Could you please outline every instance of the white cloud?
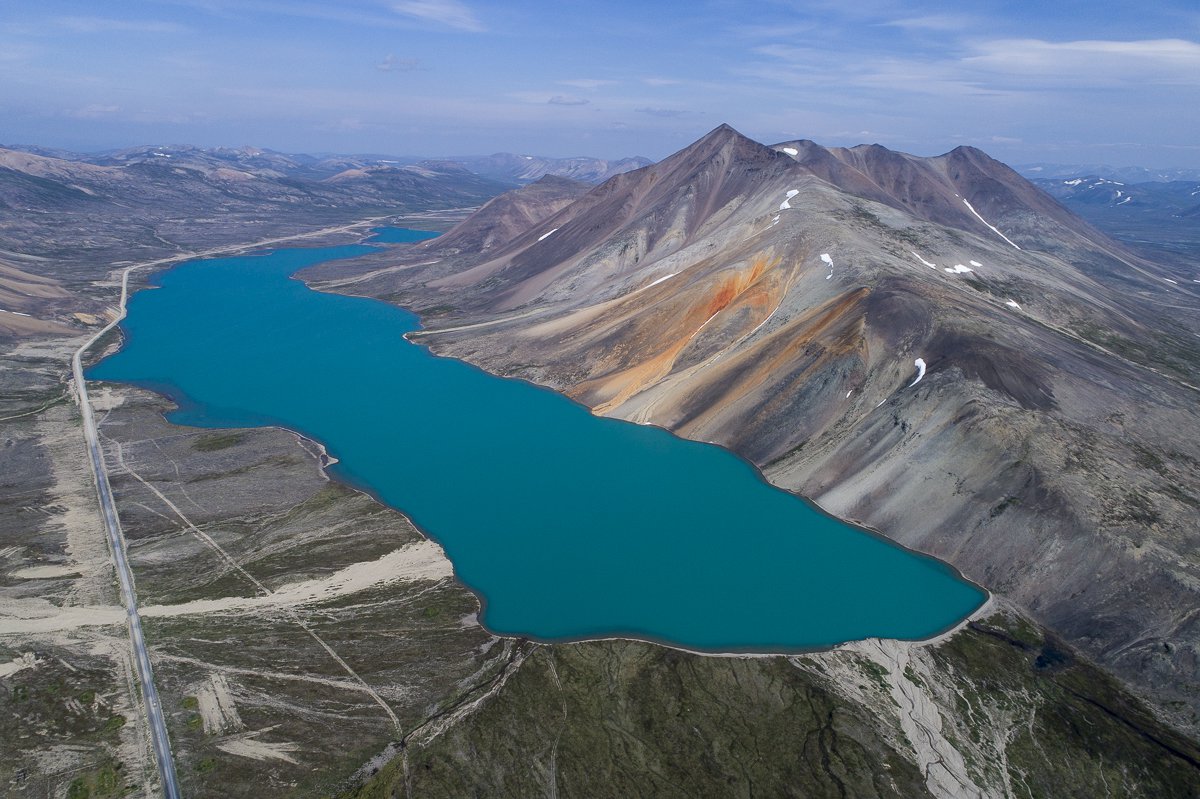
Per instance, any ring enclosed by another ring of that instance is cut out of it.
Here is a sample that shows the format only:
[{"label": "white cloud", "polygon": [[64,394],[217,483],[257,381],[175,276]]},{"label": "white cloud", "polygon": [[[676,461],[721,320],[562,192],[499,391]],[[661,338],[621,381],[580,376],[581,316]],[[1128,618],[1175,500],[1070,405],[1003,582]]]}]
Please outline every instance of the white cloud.
[{"label": "white cloud", "polygon": [[385,72],[409,72],[418,71],[423,69],[422,62],[416,58],[398,58],[393,54],[388,54],[383,60],[376,64],[376,69]]},{"label": "white cloud", "polygon": [[1035,39],[1008,39],[985,42],[978,46],[978,53],[962,59],[962,66],[996,75],[1023,79],[1035,83],[1084,85],[1096,87],[1138,85],[1149,83],[1176,85],[1200,85],[1200,44],[1180,39],[1127,41],[1091,40],[1052,42]]},{"label": "white cloud", "polygon": [[618,81],[599,79],[570,79],[557,81],[560,85],[564,85],[582,89],[594,89],[610,85],[615,85]]},{"label": "white cloud", "polygon": [[53,23],[59,27],[73,32],[84,33],[134,32],[149,33],[170,33],[183,31],[184,27],[176,23],[170,22],[147,20],[128,20],[99,17],[67,16],[54,19]]},{"label": "white cloud", "polygon": [[661,108],[651,107],[634,108],[635,112],[657,117],[672,118],[683,116],[690,112],[680,109]]},{"label": "white cloud", "polygon": [[961,15],[937,14],[893,20],[883,24],[888,26],[900,28],[904,30],[948,32],[965,30],[973,25],[974,21],[969,17]]},{"label": "white cloud", "polygon": [[484,31],[484,27],[472,11],[458,0],[402,0],[392,4],[393,10],[400,14],[463,31],[476,32]]},{"label": "white cloud", "polygon": [[90,104],[81,108],[73,109],[64,112],[68,116],[80,119],[97,119],[114,115],[121,109],[116,105]]},{"label": "white cloud", "polygon": [[552,105],[561,105],[568,106],[585,105],[589,103],[589,100],[571,95],[553,95],[546,102]]}]

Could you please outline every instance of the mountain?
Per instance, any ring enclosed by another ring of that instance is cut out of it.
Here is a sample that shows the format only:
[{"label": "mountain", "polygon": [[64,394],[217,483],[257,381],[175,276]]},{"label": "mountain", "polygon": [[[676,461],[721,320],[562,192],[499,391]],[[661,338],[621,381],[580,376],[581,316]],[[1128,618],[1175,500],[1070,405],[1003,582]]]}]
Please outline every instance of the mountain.
[{"label": "mountain", "polygon": [[588,192],[591,187],[586,183],[550,175],[546,175],[519,190],[508,192],[490,201],[474,214],[470,225],[462,225],[430,242],[427,249],[438,254],[483,253],[508,243],[540,221],[556,213]]},{"label": "mountain", "polygon": [[1200,275],[1200,229],[1194,222],[1200,215],[1200,179],[1127,183],[1093,175],[1065,179],[1034,179],[1035,185],[1095,226],[1150,258],[1160,259],[1171,266],[1172,275],[1177,281],[1190,282]]},{"label": "mountain", "polygon": [[291,156],[250,148],[216,150],[178,146],[136,148],[101,155],[68,159],[40,155],[26,150],[0,149],[0,249],[46,259],[57,279],[76,275],[83,292],[94,275],[94,264],[158,258],[191,249],[201,249],[388,214],[479,206],[509,187],[444,161],[397,165],[356,160]]},{"label": "mountain", "polygon": [[615,175],[647,166],[652,163],[649,159],[638,157],[610,160],[587,157],[554,158],[506,153],[498,153],[488,156],[463,156],[450,159],[481,175],[497,180],[515,183],[528,183],[548,175],[568,178],[589,183],[600,183]]},{"label": "mountain", "polygon": [[1077,178],[1097,177],[1127,183],[1189,181],[1200,181],[1200,169],[1178,168],[1153,169],[1142,167],[1115,167],[1099,164],[1068,164],[1034,163],[1014,167],[1019,174],[1031,180],[1071,180]]},{"label": "mountain", "polygon": [[[1200,586],[1195,515],[1200,505],[1200,285],[1183,284],[1164,268],[1098,231],[1009,168],[969,146],[923,159],[876,146],[826,148],[806,140],[764,146],[723,125],[691,146],[652,166],[618,175],[566,205],[544,204],[524,231],[478,251],[431,242],[395,252],[386,268],[370,261],[351,279],[341,264],[336,290],[391,299],[423,313],[426,329],[414,337],[437,351],[562,390],[598,413],[666,427],[683,436],[725,445],[757,465],[771,481],[908,546],[948,561],[1151,701],[1159,715],[1193,736],[1200,727]],[[481,241],[489,220],[471,217],[445,236],[448,241]],[[307,276],[318,284],[330,275],[317,268]]]}]

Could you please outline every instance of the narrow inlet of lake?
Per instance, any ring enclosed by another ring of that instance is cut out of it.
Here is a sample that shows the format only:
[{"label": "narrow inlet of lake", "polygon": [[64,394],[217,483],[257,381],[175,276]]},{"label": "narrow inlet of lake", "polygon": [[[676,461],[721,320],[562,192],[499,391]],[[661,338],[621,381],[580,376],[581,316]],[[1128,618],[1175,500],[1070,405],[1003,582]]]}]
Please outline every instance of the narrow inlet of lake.
[{"label": "narrow inlet of lake", "polygon": [[[785,652],[821,647],[868,637],[924,639],[954,625],[982,604],[984,593],[935,559],[915,554],[817,511],[800,499],[765,483],[753,467],[719,447],[681,439],[661,429],[598,417],[565,397],[518,380],[498,378],[460,361],[438,357],[402,337],[419,326],[413,314],[379,301],[314,292],[292,274],[323,261],[360,256],[373,248],[353,246],[287,250],[185,263],[155,277],[156,289],[139,292],[129,301],[124,347],[89,370],[88,379],[131,383],[166,395],[179,404],[170,421],[207,428],[281,425],[322,442],[339,461],[330,473],[398,508],[445,548],[459,579],[482,599],[481,622],[497,633],[553,641],[621,637],[658,641],[702,651]],[[421,233],[387,233],[416,240]]]}]

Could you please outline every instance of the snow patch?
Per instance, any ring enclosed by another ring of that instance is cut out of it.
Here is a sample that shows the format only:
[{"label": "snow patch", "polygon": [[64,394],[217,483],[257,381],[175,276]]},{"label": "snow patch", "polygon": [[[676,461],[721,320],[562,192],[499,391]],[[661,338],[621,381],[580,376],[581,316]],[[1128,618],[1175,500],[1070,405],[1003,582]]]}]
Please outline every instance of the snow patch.
[{"label": "snow patch", "polygon": [[922,380],[926,372],[926,364],[922,357],[915,358],[914,364],[918,371],[918,373],[914,381],[908,386],[910,387],[914,386]]},{"label": "snow patch", "polygon": [[673,277],[679,273],[672,273],[667,275],[660,277],[648,284],[647,288],[657,285]]},{"label": "snow patch", "polygon": [[981,263],[975,260],[969,260],[968,263],[973,267],[981,267],[982,265]]},{"label": "snow patch", "polygon": [[33,652],[27,652],[5,663],[0,663],[0,678],[5,678],[24,670],[36,666],[38,662]]},{"label": "snow patch", "polygon": [[1178,285],[1177,281],[1172,279],[1166,278],[1164,278],[1165,281],[1172,284],[1177,285]]},{"label": "snow patch", "polygon": [[1074,186],[1081,185],[1084,181],[1080,178],[1071,180],[1065,181],[1064,180],[1063,185]]},{"label": "snow patch", "polygon": [[825,279],[828,280],[833,277],[833,262],[831,257],[829,253],[822,253],[820,256],[820,260],[829,266],[830,271],[829,272]]},{"label": "snow patch", "polygon": [[787,191],[785,199],[779,206],[780,211],[781,210],[791,209],[790,199],[799,194],[799,190],[793,189]]},{"label": "snow patch", "polygon": [[1020,251],[1022,249],[1013,242],[997,228],[986,221],[972,206],[967,199],[962,198],[965,205],[979,220],[1012,246]]},{"label": "snow patch", "polygon": [[1120,201],[1121,202],[1116,203],[1116,205],[1123,205],[1131,201],[1132,201],[1133,197],[1125,197],[1125,198]]},{"label": "snow patch", "polygon": [[794,148],[789,147],[785,147],[781,149],[785,153],[793,157],[798,156],[798,150]]},{"label": "snow patch", "polygon": [[914,251],[910,251],[918,261],[930,268],[937,268],[935,263],[925,260],[924,258]]},{"label": "snow patch", "polygon": [[0,309],[0,313],[7,313],[13,315],[24,317],[30,317],[30,314],[3,309]]},{"label": "snow patch", "polygon": [[1021,307],[1016,301],[1009,299],[1011,300],[1007,300],[1005,304],[1010,307],[1021,311]]},{"label": "snow patch", "polygon": [[845,398],[849,398],[853,392],[853,388],[846,393]]},{"label": "snow patch", "polygon": [[945,272],[953,274],[970,273],[974,271],[973,269],[962,264],[957,264],[952,268],[944,268]]},{"label": "snow patch", "polygon": [[539,242],[545,239],[557,231],[560,228],[555,228],[540,236],[538,239]]}]

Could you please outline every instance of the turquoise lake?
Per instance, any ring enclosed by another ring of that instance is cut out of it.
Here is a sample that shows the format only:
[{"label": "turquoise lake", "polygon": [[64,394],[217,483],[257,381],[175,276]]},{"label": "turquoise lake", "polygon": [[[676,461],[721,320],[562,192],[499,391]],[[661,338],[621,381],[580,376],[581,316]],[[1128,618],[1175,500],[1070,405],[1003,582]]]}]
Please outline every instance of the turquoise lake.
[{"label": "turquoise lake", "polygon": [[[946,566],[827,516],[793,495],[769,486],[750,465],[720,447],[683,440],[661,429],[597,417],[561,395],[515,380],[498,378],[460,361],[435,356],[401,337],[419,326],[415,315],[382,302],[314,292],[291,275],[316,263],[362,255],[373,247],[351,245],[192,261],[155,276],[156,289],[137,292],[129,302],[123,349],[89,369],[88,378],[137,384],[168,396],[180,405],[169,417],[174,423],[206,427],[285,426],[322,442],[339,461],[330,473],[401,510],[445,548],[460,580],[482,599],[481,621],[494,632],[553,641],[626,636],[707,651],[797,651],[872,636],[912,639],[927,637],[954,625],[980,605],[986,595]],[[417,240],[434,234],[391,231],[387,240]]]}]

